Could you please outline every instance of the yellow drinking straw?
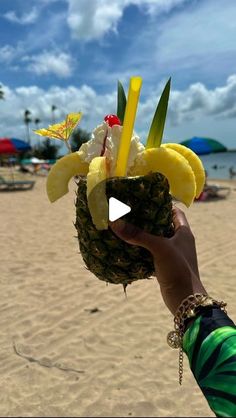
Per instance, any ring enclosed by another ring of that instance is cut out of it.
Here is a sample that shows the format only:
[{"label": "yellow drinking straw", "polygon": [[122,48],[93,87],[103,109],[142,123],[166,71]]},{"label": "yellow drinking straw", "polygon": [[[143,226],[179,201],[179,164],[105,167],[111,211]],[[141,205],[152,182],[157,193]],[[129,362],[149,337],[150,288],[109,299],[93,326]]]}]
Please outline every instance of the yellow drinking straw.
[{"label": "yellow drinking straw", "polygon": [[142,77],[131,77],[130,82],[128,96],[125,113],[123,127],[120,142],[118,153],[116,169],[115,174],[117,176],[126,176],[127,166],[130,147],[134,124],[137,108],[140,92],[142,84]]}]

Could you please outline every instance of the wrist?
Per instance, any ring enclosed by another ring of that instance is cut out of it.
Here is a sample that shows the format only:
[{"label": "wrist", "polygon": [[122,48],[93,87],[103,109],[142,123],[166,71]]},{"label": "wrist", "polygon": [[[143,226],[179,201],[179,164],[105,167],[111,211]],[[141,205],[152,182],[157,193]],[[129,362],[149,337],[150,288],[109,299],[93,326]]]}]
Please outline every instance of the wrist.
[{"label": "wrist", "polygon": [[191,295],[184,299],[178,308],[175,314],[174,321],[174,330],[169,332],[167,337],[167,341],[169,345],[173,348],[179,348],[179,383],[182,384],[183,368],[183,341],[185,333],[188,320],[195,320],[199,314],[205,315],[206,311],[211,312],[215,309],[224,311],[224,315],[228,314],[227,313],[225,307],[226,307],[226,303],[222,301],[218,301],[205,294],[197,293]]},{"label": "wrist", "polygon": [[[207,292],[199,278],[193,277],[192,279],[190,278],[178,281],[178,285],[173,289],[172,290],[172,296],[173,297],[168,297],[168,292],[165,292],[167,296],[166,301],[168,300],[168,304],[166,303],[173,316],[175,316],[175,314],[178,308],[185,299],[194,294],[197,294],[208,295],[208,292]],[[170,296],[170,292],[169,291],[169,296]],[[164,294],[163,297],[164,299]]]}]

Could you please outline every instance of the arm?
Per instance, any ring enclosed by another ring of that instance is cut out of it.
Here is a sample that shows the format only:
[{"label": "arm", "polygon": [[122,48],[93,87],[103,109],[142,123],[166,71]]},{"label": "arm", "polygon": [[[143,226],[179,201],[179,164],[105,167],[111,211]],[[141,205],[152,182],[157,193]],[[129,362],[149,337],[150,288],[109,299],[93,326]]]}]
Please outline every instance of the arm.
[{"label": "arm", "polygon": [[197,317],[184,334],[183,343],[183,348],[189,360],[190,367],[199,386],[207,400],[210,407],[217,416],[236,416],[236,327],[227,314],[217,307],[211,308],[204,309],[199,317]]},{"label": "arm", "polygon": [[[183,340],[183,349],[188,357],[191,369],[197,382],[213,411],[219,416],[236,416],[236,327],[226,314],[217,307],[204,307],[185,332]],[[173,221],[176,233],[170,239],[151,235],[138,228],[119,220],[110,225],[114,232],[122,239],[131,244],[142,246],[150,251],[153,255],[157,279],[159,283],[162,296],[167,307],[174,316],[182,300],[195,293],[208,294],[200,278],[194,237],[184,213],[176,207],[173,210]]]}]

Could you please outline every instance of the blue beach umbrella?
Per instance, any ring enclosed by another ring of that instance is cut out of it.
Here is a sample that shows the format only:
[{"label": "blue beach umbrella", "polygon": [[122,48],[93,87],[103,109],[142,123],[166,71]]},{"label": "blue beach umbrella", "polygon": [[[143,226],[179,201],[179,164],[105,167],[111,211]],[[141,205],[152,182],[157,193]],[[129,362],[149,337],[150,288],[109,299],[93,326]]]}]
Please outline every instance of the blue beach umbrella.
[{"label": "blue beach umbrella", "polygon": [[196,154],[201,155],[219,152],[225,152],[228,150],[227,149],[223,144],[216,140],[210,138],[200,137],[193,137],[191,138],[181,142],[180,144],[185,146],[189,148],[196,153]]},{"label": "blue beach umbrella", "polygon": [[20,139],[14,138],[10,138],[10,139],[16,148],[19,152],[26,151],[27,151],[31,150],[31,146],[27,143],[24,141]]}]

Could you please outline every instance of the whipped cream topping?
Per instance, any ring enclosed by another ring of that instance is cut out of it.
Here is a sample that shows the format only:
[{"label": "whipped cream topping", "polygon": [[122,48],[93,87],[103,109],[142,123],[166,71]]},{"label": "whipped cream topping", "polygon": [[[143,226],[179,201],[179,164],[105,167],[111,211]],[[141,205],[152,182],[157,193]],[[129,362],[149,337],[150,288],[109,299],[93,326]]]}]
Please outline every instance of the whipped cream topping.
[{"label": "whipped cream topping", "polygon": [[[81,156],[86,162],[90,163],[92,159],[98,156],[106,156],[109,162],[110,172],[111,177],[115,175],[115,171],[117,159],[118,152],[122,130],[122,126],[114,125],[111,127],[104,121],[101,125],[97,126],[92,133],[90,140],[82,145],[79,150],[82,154]],[[127,173],[132,166],[138,154],[145,149],[138,136],[134,133],[131,140],[130,150],[128,160],[127,169]]]}]

